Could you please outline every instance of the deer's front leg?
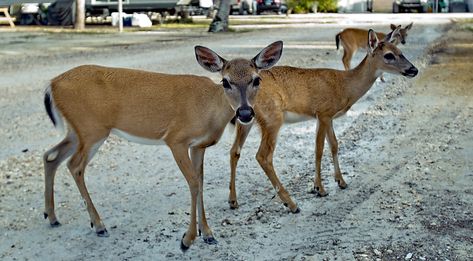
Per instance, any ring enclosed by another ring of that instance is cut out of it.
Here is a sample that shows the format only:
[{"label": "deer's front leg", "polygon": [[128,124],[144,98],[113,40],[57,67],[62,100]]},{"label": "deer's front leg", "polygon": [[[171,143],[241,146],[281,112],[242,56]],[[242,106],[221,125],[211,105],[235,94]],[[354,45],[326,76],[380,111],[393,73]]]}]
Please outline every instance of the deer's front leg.
[{"label": "deer's front leg", "polygon": [[237,200],[236,187],[235,181],[236,177],[236,170],[241,151],[242,148],[251,129],[252,124],[248,125],[243,125],[237,122],[235,140],[230,153],[231,172],[231,176],[229,190],[230,190],[229,195],[228,203],[229,203],[231,209],[235,209],[239,207]]},{"label": "deer's front leg", "polygon": [[280,128],[282,124],[282,117],[278,121],[276,116],[271,120],[273,120],[272,125],[267,125],[263,123],[261,125],[262,138],[260,146],[256,156],[257,160],[274,187],[283,203],[294,213],[298,213],[301,211],[295,203],[294,203],[289,194],[279,180],[275,172],[273,164],[273,155],[276,145],[277,135]]},{"label": "deer's front leg", "polygon": [[342,176],[339,165],[338,156],[338,142],[335,134],[333,128],[332,120],[330,120],[327,129],[327,137],[331,150],[333,161],[335,172],[334,174],[335,180],[338,184],[338,186],[342,189],[346,189],[347,185]]},{"label": "deer's front leg", "polygon": [[181,243],[181,249],[184,251],[188,249],[195,239],[197,235],[196,222],[196,206],[197,200],[199,196],[199,185],[200,179],[196,172],[194,171],[194,167],[189,157],[187,145],[177,144],[179,145],[169,145],[170,148],[177,164],[184,176],[188,184],[190,190],[191,196],[191,200],[190,223],[187,232],[183,236]]},{"label": "deer's front leg", "polygon": [[325,190],[322,183],[321,174],[321,161],[323,153],[326,132],[327,126],[326,120],[330,120],[328,119],[323,119],[319,118],[318,121],[316,137],[316,153],[315,151],[316,157],[316,174],[314,182],[314,188],[313,192],[317,194],[322,197],[326,196],[328,194]]},{"label": "deer's front leg", "polygon": [[204,176],[203,165],[205,150],[205,148],[199,148],[193,147],[195,148],[191,148],[191,159],[194,166],[195,173],[200,177],[199,184],[199,197],[197,200],[197,208],[199,219],[198,223],[199,227],[199,235],[202,231],[204,242],[210,244],[216,244],[217,242],[214,237],[212,231],[208,225],[206,218],[204,206],[203,195],[203,190]]}]

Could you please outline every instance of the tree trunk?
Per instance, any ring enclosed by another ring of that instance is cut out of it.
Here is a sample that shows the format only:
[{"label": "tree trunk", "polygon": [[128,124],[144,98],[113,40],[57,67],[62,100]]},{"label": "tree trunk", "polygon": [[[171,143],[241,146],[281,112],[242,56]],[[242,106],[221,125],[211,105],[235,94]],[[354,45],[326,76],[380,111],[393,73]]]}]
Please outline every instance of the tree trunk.
[{"label": "tree trunk", "polygon": [[76,0],[76,11],[74,24],[74,28],[77,30],[84,30],[85,26],[85,0]]},{"label": "tree trunk", "polygon": [[210,25],[209,30],[209,32],[224,32],[228,31],[228,20],[230,12],[230,0],[220,0],[220,1],[217,13]]}]

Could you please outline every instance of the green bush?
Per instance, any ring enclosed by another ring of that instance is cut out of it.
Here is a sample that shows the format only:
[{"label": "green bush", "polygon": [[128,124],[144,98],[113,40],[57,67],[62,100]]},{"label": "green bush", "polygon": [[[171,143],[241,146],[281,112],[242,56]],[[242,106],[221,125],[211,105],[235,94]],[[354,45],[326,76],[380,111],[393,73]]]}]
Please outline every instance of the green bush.
[{"label": "green bush", "polygon": [[292,10],[293,13],[307,13],[311,11],[312,7],[316,1],[314,0],[287,0],[287,3],[288,9]]},{"label": "green bush", "polygon": [[317,0],[318,4],[317,11],[320,12],[337,12],[337,1],[335,0]]},{"label": "green bush", "polygon": [[293,13],[308,13],[314,10],[314,5],[318,6],[317,7],[317,12],[336,12],[337,10],[337,1],[335,0],[287,0],[287,3],[288,9],[292,10]]}]

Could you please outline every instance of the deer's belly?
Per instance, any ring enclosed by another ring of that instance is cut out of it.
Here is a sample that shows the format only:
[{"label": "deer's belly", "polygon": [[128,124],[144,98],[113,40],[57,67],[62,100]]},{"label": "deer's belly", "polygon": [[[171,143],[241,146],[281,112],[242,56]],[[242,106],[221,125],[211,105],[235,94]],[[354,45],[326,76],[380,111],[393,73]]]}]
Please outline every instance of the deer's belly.
[{"label": "deer's belly", "polygon": [[346,114],[351,107],[352,106],[348,106],[343,109],[339,111],[335,114],[333,118],[337,118],[342,116]]},{"label": "deer's belly", "polygon": [[314,119],[314,117],[302,114],[286,111],[284,114],[284,122],[287,123],[294,123],[306,121]]},{"label": "deer's belly", "polygon": [[133,135],[127,132],[117,129],[113,129],[112,128],[111,133],[127,140],[131,142],[148,145],[166,145],[166,144],[163,139],[151,139]]}]

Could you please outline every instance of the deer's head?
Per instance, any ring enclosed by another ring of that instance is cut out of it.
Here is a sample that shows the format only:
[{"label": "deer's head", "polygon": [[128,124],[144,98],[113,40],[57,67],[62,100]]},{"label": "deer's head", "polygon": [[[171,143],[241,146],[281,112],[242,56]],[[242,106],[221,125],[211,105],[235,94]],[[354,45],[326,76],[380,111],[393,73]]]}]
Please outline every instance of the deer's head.
[{"label": "deer's head", "polygon": [[258,91],[261,79],[259,75],[260,70],[268,69],[275,65],[281,57],[283,45],[282,41],[277,41],[267,46],[251,60],[239,58],[228,61],[213,51],[205,47],[199,46],[194,47],[197,60],[202,67],[211,72],[219,72],[222,76],[222,87],[231,106],[235,110],[237,119],[243,124],[250,124],[254,117],[254,111],[252,105]]},{"label": "deer's head", "polygon": [[408,35],[408,31],[412,28],[413,23],[411,21],[411,23],[403,28],[399,25],[397,26],[393,24],[390,25],[392,32],[399,28],[399,29],[396,34],[392,36],[393,41],[392,43],[396,45],[397,45],[402,42],[403,46],[406,42],[406,39]]},{"label": "deer's head", "polygon": [[392,42],[395,35],[399,34],[400,26],[399,26],[385,37],[386,38],[381,41],[378,39],[376,33],[371,29],[369,30],[368,35],[368,53],[370,57],[374,62],[377,69],[379,75],[384,72],[396,74],[400,74],[404,76],[412,78],[416,76],[419,70],[402,54],[401,50],[396,47]]}]

